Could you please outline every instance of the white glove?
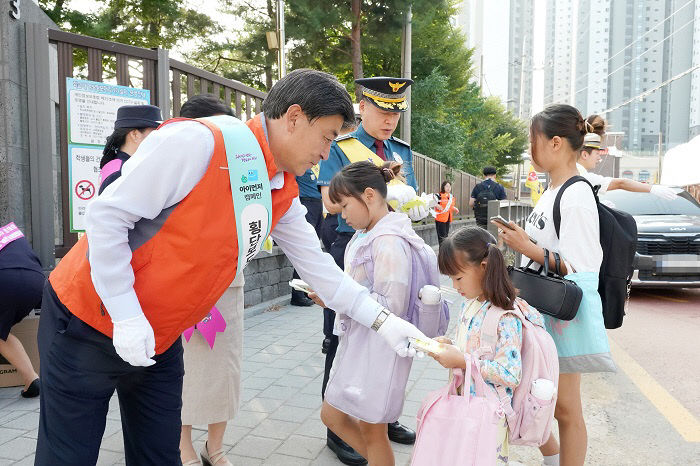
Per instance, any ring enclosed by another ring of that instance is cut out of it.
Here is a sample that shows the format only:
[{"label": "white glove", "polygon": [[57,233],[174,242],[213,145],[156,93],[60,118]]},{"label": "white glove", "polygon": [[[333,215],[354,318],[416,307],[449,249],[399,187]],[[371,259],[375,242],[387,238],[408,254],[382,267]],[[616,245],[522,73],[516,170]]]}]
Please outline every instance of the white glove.
[{"label": "white glove", "polygon": [[413,187],[412,187],[402,183],[398,184],[394,184],[388,185],[387,190],[387,202],[396,201],[399,207],[407,202],[411,201],[416,197],[416,193]]},{"label": "white glove", "polygon": [[401,357],[412,357],[416,355],[416,349],[409,346],[408,337],[425,340],[429,339],[423,333],[410,323],[393,314],[390,313],[386,319],[378,329],[377,334],[384,338],[393,350]]},{"label": "white glove", "polygon": [[425,218],[429,215],[429,210],[423,205],[418,205],[418,206],[410,208],[407,213],[410,219],[414,222],[420,221]]},{"label": "white glove", "polygon": [[125,361],[134,366],[151,366],[157,362],[151,358],[155,355],[155,341],[153,329],[144,314],[142,313],[138,316],[117,322],[113,322],[113,344],[118,355]]},{"label": "white glove", "polygon": [[662,199],[671,200],[675,199],[677,195],[674,189],[666,186],[658,185],[652,185],[651,188],[650,193]]}]

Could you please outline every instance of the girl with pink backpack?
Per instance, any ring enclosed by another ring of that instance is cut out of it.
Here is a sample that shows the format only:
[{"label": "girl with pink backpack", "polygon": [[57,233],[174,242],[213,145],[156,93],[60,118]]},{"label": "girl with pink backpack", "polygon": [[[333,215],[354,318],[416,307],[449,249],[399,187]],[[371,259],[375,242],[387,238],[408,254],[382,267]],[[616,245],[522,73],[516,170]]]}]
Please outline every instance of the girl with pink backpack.
[{"label": "girl with pink backpack", "polygon": [[[517,297],[517,292],[510,280],[504,258],[493,236],[484,229],[470,226],[455,232],[441,244],[438,256],[439,270],[451,278],[455,289],[466,299],[457,322],[455,341],[445,337],[435,339],[443,344],[440,352],[429,354],[444,367],[450,369],[450,385],[428,396],[418,414],[418,434],[412,464],[477,465],[508,464],[510,437],[518,444],[539,446],[549,437],[556,395],[558,365],[554,343],[544,328],[544,322],[539,312]],[[438,444],[432,439],[440,438]]]},{"label": "girl with pink backpack", "polygon": [[[400,164],[392,163],[379,167],[369,162],[357,162],[345,167],[332,179],[329,189],[330,200],[342,207],[342,216],[356,232],[345,251],[345,270],[355,280],[369,289],[372,297],[397,316],[412,322],[429,337],[434,337],[446,328],[445,303],[439,296],[439,278],[436,255],[413,230],[410,219],[403,213],[391,212],[386,200],[387,182],[399,176]],[[326,390],[321,415],[323,423],[344,440],[373,465],[394,465],[394,457],[387,433],[387,423],[397,420],[402,412],[406,386],[412,363],[411,357],[398,357],[391,347],[373,330],[358,324],[345,315],[336,314],[335,328],[340,340]],[[438,299],[430,300],[426,299],[428,293],[422,293],[419,300],[413,298],[421,290],[426,290],[427,285],[431,286]],[[406,347],[407,356],[415,355],[415,349]],[[424,268],[431,269],[433,273],[425,274]],[[309,294],[318,304],[318,297]]]}]

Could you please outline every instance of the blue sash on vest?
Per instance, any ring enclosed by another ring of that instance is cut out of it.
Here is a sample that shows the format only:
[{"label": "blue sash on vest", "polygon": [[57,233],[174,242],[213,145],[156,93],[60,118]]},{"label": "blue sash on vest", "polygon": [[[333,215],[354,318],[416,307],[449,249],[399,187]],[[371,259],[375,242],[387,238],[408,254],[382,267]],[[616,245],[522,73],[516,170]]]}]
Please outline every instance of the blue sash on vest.
[{"label": "blue sash on vest", "polygon": [[[232,117],[223,115],[204,118],[216,125],[221,131],[223,136],[228,167],[221,167],[229,172],[238,241],[238,260],[236,277],[243,273],[244,268],[257,254],[261,249],[265,240],[270,233],[272,221],[272,208],[271,189],[264,155],[253,133],[244,122]],[[226,325],[225,321],[216,307],[213,307],[207,316],[193,327],[182,333],[188,342],[196,327],[213,349],[216,333],[225,331]]]}]

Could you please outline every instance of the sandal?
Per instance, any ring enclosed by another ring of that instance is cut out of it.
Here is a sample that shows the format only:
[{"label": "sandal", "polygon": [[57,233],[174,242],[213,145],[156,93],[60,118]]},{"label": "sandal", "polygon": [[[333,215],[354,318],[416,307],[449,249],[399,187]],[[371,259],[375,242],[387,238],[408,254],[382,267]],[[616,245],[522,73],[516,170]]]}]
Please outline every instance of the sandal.
[{"label": "sandal", "polygon": [[33,398],[39,396],[40,392],[40,379],[38,378],[33,380],[29,386],[26,390],[22,390],[20,394],[24,398]]},{"label": "sandal", "polygon": [[182,462],[182,466],[201,466],[202,464],[200,460],[198,459],[193,459],[183,463]]},{"label": "sandal", "polygon": [[225,454],[224,447],[210,454],[208,451],[208,447],[206,441],[204,448],[200,451],[200,455],[202,462],[203,466],[233,466],[226,457],[226,452]]}]

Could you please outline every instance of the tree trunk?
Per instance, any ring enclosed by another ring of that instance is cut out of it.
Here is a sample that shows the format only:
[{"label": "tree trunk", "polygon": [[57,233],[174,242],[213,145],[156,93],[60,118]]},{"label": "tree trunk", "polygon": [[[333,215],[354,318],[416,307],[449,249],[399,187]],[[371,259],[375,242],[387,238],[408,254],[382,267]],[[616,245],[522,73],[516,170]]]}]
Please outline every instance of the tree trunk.
[{"label": "tree trunk", "polygon": [[[352,0],[352,18],[351,41],[351,59],[354,79],[359,79],[363,77],[362,53],[361,48],[361,0]],[[361,91],[357,86],[355,91],[358,102],[361,98]]]}]

